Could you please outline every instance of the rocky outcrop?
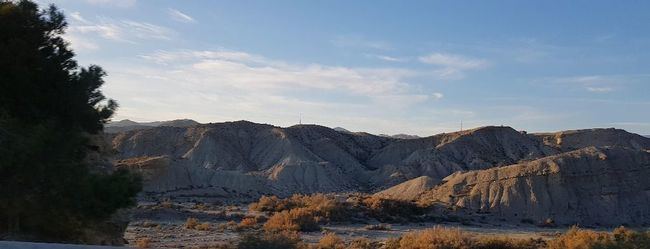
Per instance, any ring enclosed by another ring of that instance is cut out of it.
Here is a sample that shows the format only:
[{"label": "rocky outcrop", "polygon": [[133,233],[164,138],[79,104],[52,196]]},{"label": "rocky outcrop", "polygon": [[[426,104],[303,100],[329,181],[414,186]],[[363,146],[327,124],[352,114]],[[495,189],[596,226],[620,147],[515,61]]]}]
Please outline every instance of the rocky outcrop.
[{"label": "rocky outcrop", "polygon": [[458,208],[467,213],[487,213],[508,220],[518,222],[522,220],[542,221],[550,218],[558,224],[604,225],[647,225],[650,221],[650,180],[650,151],[621,147],[589,147],[528,162],[503,167],[455,173],[443,179],[441,184],[420,196],[420,202],[426,204],[443,204]]}]

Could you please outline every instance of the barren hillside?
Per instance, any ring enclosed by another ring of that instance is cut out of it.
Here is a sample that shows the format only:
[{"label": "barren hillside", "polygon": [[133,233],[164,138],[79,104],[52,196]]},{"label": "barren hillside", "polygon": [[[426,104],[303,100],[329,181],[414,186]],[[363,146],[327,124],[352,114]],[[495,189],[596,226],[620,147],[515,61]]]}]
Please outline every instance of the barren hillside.
[{"label": "barren hillside", "polygon": [[[108,135],[116,152],[120,166],[147,170],[148,177],[145,189],[151,192],[189,195],[193,194],[223,196],[254,196],[264,194],[288,195],[298,193],[381,190],[420,176],[428,176],[435,182],[455,172],[503,166],[536,159],[559,153],[563,148],[549,142],[547,136],[526,134],[507,127],[488,127],[415,139],[397,139],[362,133],[340,132],[326,127],[314,125],[300,125],[284,128],[244,121],[195,125],[183,127],[160,126]],[[640,140],[633,134],[626,133],[631,139],[628,144],[646,145],[650,139]],[[594,145],[621,145],[621,140],[607,139]],[[578,143],[574,141],[572,147],[589,146],[590,142]]]},{"label": "barren hillside", "polygon": [[647,180],[650,176],[650,152],[621,147],[589,147],[539,159],[534,161],[502,167],[453,174],[443,179],[442,184],[435,187],[421,196],[420,203],[442,203],[463,209],[467,213],[481,213],[494,215],[512,221],[530,220],[540,222],[550,218],[559,224],[608,225],[618,225],[625,224],[644,225],[650,222],[650,184]]}]

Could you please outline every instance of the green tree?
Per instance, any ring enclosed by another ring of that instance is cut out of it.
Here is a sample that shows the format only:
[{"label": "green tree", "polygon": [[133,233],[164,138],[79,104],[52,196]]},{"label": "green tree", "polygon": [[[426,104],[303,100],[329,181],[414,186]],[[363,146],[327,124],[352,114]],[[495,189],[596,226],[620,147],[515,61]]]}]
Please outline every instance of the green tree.
[{"label": "green tree", "polygon": [[100,90],[105,73],[99,66],[79,67],[67,43],[62,37],[67,25],[64,15],[53,5],[41,11],[36,4],[27,0],[17,2],[0,0],[0,234],[9,233],[32,236],[42,240],[76,240],[85,229],[110,217],[116,210],[133,205],[135,196],[141,190],[141,181],[139,177],[125,171],[116,171],[111,174],[95,172],[86,156],[89,151],[97,149],[90,142],[90,137],[100,132],[117,107],[117,103],[105,97]]}]

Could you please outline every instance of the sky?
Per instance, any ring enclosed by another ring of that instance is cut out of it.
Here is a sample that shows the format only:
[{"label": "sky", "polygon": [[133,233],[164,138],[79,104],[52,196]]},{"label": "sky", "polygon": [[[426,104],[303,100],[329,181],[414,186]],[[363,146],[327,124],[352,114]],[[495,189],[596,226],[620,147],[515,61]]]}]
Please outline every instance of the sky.
[{"label": "sky", "polygon": [[41,4],[55,3],[66,14],[69,25],[65,38],[69,40],[81,65],[98,64],[108,72],[103,92],[121,104],[114,120],[152,121],[188,118],[203,122],[246,120],[286,127],[300,122],[374,133],[428,135],[459,130],[462,121],[464,128],[492,125],[507,125],[519,130],[537,132],[599,127],[615,127],[642,134],[650,133],[650,1],[316,1],[275,1],[59,0],[37,0]]}]

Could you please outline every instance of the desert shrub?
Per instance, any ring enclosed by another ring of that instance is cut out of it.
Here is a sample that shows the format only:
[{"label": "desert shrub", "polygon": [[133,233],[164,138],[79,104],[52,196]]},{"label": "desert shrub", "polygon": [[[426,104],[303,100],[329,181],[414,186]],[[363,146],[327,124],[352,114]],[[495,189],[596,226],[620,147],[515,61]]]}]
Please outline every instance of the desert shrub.
[{"label": "desert shrub", "polygon": [[459,229],[449,229],[436,227],[422,231],[404,234],[400,240],[399,245],[399,249],[468,249],[473,248],[473,239]]},{"label": "desert shrub", "polygon": [[322,237],[319,241],[318,244],[313,247],[315,249],[345,249],[346,245],[344,241],[334,233],[328,233]]},{"label": "desert shrub", "polygon": [[382,230],[384,231],[391,230],[391,226],[387,224],[371,224],[373,225],[368,225],[364,226],[364,229],[369,230]]},{"label": "desert shrub", "polygon": [[413,202],[398,200],[386,199],[374,196],[370,196],[362,200],[362,205],[366,208],[369,215],[383,222],[391,222],[407,220],[419,215],[424,214],[425,209]]},{"label": "desert shrub", "polygon": [[198,219],[194,218],[188,218],[185,223],[184,226],[186,229],[195,229],[198,224],[199,224]]},{"label": "desert shrub", "polygon": [[291,231],[281,231],[279,232],[266,232],[262,234],[256,233],[247,233],[242,235],[238,244],[237,245],[237,249],[302,249],[307,247],[302,241],[298,233]]},{"label": "desert shrub", "polygon": [[650,232],[637,232],[621,227],[617,228],[610,234],[603,232],[598,232],[590,230],[580,229],[576,227],[573,227],[564,234],[548,243],[548,249],[555,249],[625,249],[650,248]]},{"label": "desert shrub", "polygon": [[241,230],[246,229],[253,229],[258,227],[258,219],[255,217],[248,217],[250,218],[245,218],[239,223],[238,228],[239,229]]},{"label": "desert shrub", "polygon": [[262,196],[258,201],[250,204],[249,207],[250,210],[264,212],[278,212],[290,209],[291,207],[287,200],[281,199],[276,196]]},{"label": "desert shrub", "polygon": [[374,242],[369,239],[365,238],[354,238],[349,244],[347,248],[348,249],[373,249],[381,247],[378,243]]},{"label": "desert shrub", "polygon": [[196,231],[197,230],[204,231],[210,231],[212,227],[212,226],[209,222],[206,222],[199,224],[195,226]]},{"label": "desert shrub", "polygon": [[515,239],[509,238],[489,237],[479,239],[475,243],[472,248],[479,249],[538,249],[545,248],[546,244],[544,240],[540,239]]},{"label": "desert shrub", "polygon": [[397,238],[390,238],[385,241],[384,245],[384,249],[399,249],[400,247],[401,236]]},{"label": "desert shrub", "polygon": [[150,238],[144,237],[145,238],[141,238],[136,241],[136,247],[139,248],[150,248],[151,239]]},{"label": "desert shrub", "polygon": [[264,226],[264,230],[269,232],[284,231],[312,231],[319,230],[320,227],[312,212],[304,208],[298,208],[288,211],[284,211],[276,213],[268,219]]}]

